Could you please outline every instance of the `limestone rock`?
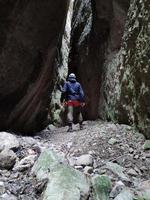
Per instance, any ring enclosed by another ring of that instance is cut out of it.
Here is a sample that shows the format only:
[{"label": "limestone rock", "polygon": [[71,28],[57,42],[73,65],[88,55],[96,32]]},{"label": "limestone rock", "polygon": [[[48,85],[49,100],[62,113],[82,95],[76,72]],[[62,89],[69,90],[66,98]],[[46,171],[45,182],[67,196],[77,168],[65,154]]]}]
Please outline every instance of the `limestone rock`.
[{"label": "limestone rock", "polygon": [[112,198],[115,198],[123,189],[125,186],[123,182],[122,181],[118,181],[118,183],[117,181],[110,194],[111,199]]},{"label": "limestone rock", "polygon": [[14,165],[16,161],[16,154],[11,150],[4,149],[0,154],[0,169],[11,169]]},{"label": "limestone rock", "polygon": [[43,200],[79,200],[82,198],[86,200],[89,194],[90,188],[89,182],[84,174],[64,164],[63,159],[62,159],[55,153],[51,151],[47,150],[44,153],[43,151],[35,164],[32,169],[32,173],[33,173],[40,179],[47,178],[48,180],[47,187],[45,191],[43,193]]},{"label": "limestone rock", "polygon": [[43,179],[47,178],[49,172],[54,169],[57,165],[64,162],[63,158],[62,158],[59,156],[54,152],[47,149],[45,151],[41,153],[38,159],[34,165],[32,169],[32,173],[36,174],[37,178],[39,179]]},{"label": "limestone rock", "polygon": [[124,189],[114,200],[133,200],[134,196],[132,192],[128,189]]},{"label": "limestone rock", "polygon": [[92,174],[93,172],[93,167],[89,166],[86,166],[83,171],[85,175],[86,174]]},{"label": "limestone rock", "polygon": [[0,143],[4,148],[9,149],[18,148],[19,146],[19,141],[16,136],[6,132],[0,132]]},{"label": "limestone rock", "polygon": [[146,150],[150,150],[150,140],[146,140],[143,147],[145,151]]},{"label": "limestone rock", "polygon": [[26,157],[19,161],[21,162],[17,163],[16,163],[13,169],[15,171],[21,171],[19,172],[24,171],[33,166],[36,158],[36,155],[30,155]]},{"label": "limestone rock", "polygon": [[5,192],[5,187],[4,182],[0,182],[0,195],[4,194]]},{"label": "limestone rock", "polygon": [[131,169],[126,173],[132,176],[137,176],[139,174],[133,169]]},{"label": "limestone rock", "polygon": [[109,162],[107,163],[106,164],[106,168],[110,170],[115,174],[119,176],[122,180],[124,180],[128,181],[129,179],[128,178],[123,172],[125,169],[121,166],[116,163]]},{"label": "limestone rock", "polygon": [[149,200],[150,198],[150,180],[146,180],[148,181],[141,182],[138,187],[137,194],[138,194],[138,198],[141,199]]},{"label": "limestone rock", "polygon": [[98,176],[98,175],[92,178],[92,184],[94,192],[94,200],[109,200],[109,193],[111,189],[111,182],[108,176]]},{"label": "limestone rock", "polygon": [[111,145],[113,145],[117,143],[117,140],[114,138],[112,138],[107,142]]},{"label": "limestone rock", "polygon": [[75,160],[75,165],[81,165],[86,166],[94,164],[93,163],[93,158],[90,154],[87,154],[83,155],[79,156],[81,157],[76,157]]},{"label": "limestone rock", "polygon": [[88,182],[86,178],[82,173],[67,166],[61,165],[59,165],[50,173],[48,177],[49,179],[49,181],[46,190],[43,195],[43,200],[80,200],[81,198],[86,200],[89,194],[89,191],[90,187]]},{"label": "limestone rock", "polygon": [[15,196],[10,194],[4,193],[5,194],[1,195],[1,200],[17,200],[19,199]]}]

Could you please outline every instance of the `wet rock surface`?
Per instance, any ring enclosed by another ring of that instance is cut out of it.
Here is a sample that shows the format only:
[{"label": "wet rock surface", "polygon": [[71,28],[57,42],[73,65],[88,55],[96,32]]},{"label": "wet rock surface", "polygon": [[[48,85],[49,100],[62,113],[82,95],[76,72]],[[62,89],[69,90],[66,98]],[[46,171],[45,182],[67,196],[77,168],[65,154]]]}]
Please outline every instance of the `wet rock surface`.
[{"label": "wet rock surface", "polygon": [[[3,200],[7,199],[30,200],[39,200],[42,198],[49,199],[43,196],[43,194],[49,195],[47,188],[49,183],[52,187],[57,187],[54,180],[59,179],[59,175],[64,174],[72,174],[72,170],[79,171],[90,180],[97,176],[102,177],[108,177],[110,181],[108,189],[101,191],[105,197],[105,199],[120,199],[129,196],[131,199],[136,198],[149,198],[150,186],[149,182],[150,178],[150,150],[144,150],[143,146],[145,142],[144,136],[134,130],[129,126],[110,123],[99,121],[91,122],[91,121],[84,122],[84,129],[80,131],[78,125],[74,125],[74,131],[70,133],[66,132],[68,127],[57,128],[53,128],[53,130],[46,129],[32,137],[26,137],[16,136],[19,143],[19,147],[12,150],[16,157],[15,164],[9,169],[0,167],[0,198]],[[41,163],[41,168],[36,167],[38,159],[42,156],[45,151],[48,152],[53,152],[60,158],[56,163],[53,159],[48,160],[49,153],[47,155]],[[84,197],[85,199],[94,200],[95,190],[91,189]],[[80,162],[79,165],[73,164],[71,165],[70,160],[75,158],[83,158],[84,163]],[[41,169],[45,170],[45,176],[41,170],[38,176],[32,171]],[[109,144],[108,142],[111,138],[115,138],[118,142]],[[62,186],[66,180],[66,186],[69,182],[66,178],[62,180]],[[100,177],[100,184],[97,188],[103,188],[103,185]],[[85,163],[85,156],[88,157],[90,162]],[[51,182],[48,183],[47,177],[51,176]],[[56,164],[58,167],[58,176],[56,176]],[[71,189],[71,191],[75,191],[79,194],[77,190]],[[73,187],[76,185],[74,182]]]}]

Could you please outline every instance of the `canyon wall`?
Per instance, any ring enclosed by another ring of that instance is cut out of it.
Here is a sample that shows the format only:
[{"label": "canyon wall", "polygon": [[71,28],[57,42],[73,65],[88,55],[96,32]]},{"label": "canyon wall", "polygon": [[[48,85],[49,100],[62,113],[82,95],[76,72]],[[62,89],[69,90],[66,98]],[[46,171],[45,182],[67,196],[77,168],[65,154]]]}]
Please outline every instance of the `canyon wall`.
[{"label": "canyon wall", "polygon": [[86,96],[86,106],[84,114],[85,119],[97,119],[99,115],[98,109],[99,105],[100,93],[100,88],[102,84],[102,77],[104,73],[105,68],[104,63],[107,59],[111,60],[113,56],[118,52],[121,46],[121,40],[123,35],[125,22],[126,17],[129,5],[129,1],[118,1],[104,0],[106,1],[98,0],[93,1],[89,0],[80,1],[82,0],[76,0],[74,8],[74,15],[72,25],[71,39],[72,41],[70,54],[69,71],[71,72],[75,72],[84,89]]},{"label": "canyon wall", "polygon": [[46,125],[49,103],[52,90],[53,89],[56,77],[56,68],[55,59],[57,52],[57,48],[62,39],[62,35],[64,28],[68,7],[68,0],[47,0],[43,1],[39,0],[32,0],[18,1],[12,0],[6,1],[0,0],[0,30],[1,28],[0,37],[0,129],[3,130],[10,129],[23,132],[30,132],[41,130]]},{"label": "canyon wall", "polygon": [[138,128],[145,136],[150,138],[150,83],[149,79],[150,69],[150,61],[149,57],[150,53],[150,11],[150,5],[148,0],[143,1],[135,0],[131,2],[129,10],[121,48],[119,52],[112,60],[105,63],[105,73],[103,77],[103,84],[101,88],[100,108],[99,111],[100,115],[103,119],[107,119],[123,123],[131,124]]}]

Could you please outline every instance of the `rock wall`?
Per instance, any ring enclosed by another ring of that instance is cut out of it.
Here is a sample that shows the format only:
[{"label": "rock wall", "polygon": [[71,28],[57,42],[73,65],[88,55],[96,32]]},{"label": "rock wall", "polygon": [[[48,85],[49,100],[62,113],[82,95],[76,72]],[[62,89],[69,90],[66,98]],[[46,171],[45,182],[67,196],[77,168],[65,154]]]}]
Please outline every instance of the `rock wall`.
[{"label": "rock wall", "polygon": [[100,89],[102,82],[101,76],[103,75],[104,69],[103,65],[109,54],[109,59],[112,59],[113,54],[119,51],[121,44],[121,39],[123,34],[125,21],[126,16],[129,4],[129,1],[121,1],[113,0],[115,1],[107,0],[103,1],[97,0],[93,1],[89,0],[76,0],[74,8],[74,15],[72,25],[72,46],[70,54],[70,58],[69,69],[70,72],[75,72],[85,91],[86,97],[85,119],[97,119],[99,115],[98,110],[100,95]]},{"label": "rock wall", "polygon": [[71,30],[72,29],[71,22],[72,24],[73,9],[74,1],[76,0],[70,0],[68,8],[68,10],[65,27],[62,39],[62,42],[59,48],[58,47],[57,60],[57,78],[55,82],[55,85],[53,90],[50,104],[49,115],[50,122],[57,125],[62,125],[63,121],[62,118],[65,118],[61,115],[63,115],[64,109],[61,105],[60,98],[61,100],[61,93],[58,87],[58,85],[63,85],[65,80],[66,80],[68,73],[68,67],[70,48]]},{"label": "rock wall", "polygon": [[7,1],[0,0],[0,30],[1,28],[0,37],[0,123],[0,129],[11,129],[23,132],[31,132],[39,130],[46,125],[49,102],[49,97],[52,91],[56,77],[56,66],[54,58],[55,58],[58,45],[61,41],[62,34],[68,6],[68,0],[56,0],[54,1],[50,0],[40,1],[42,0],[16,1],[13,0]]},{"label": "rock wall", "polygon": [[149,58],[150,52],[150,28],[149,30],[150,22],[150,11],[149,13],[150,6],[148,0],[143,1],[135,0],[131,2],[129,11],[124,35],[121,49],[117,56],[110,62],[106,64],[107,68],[106,73],[103,80],[104,82],[102,90],[101,89],[102,94],[100,103],[101,103],[100,109],[99,111],[101,116],[106,119],[115,120],[124,123],[133,124],[145,134],[145,136],[150,138],[150,90],[150,83],[149,79],[150,67],[150,62]]}]

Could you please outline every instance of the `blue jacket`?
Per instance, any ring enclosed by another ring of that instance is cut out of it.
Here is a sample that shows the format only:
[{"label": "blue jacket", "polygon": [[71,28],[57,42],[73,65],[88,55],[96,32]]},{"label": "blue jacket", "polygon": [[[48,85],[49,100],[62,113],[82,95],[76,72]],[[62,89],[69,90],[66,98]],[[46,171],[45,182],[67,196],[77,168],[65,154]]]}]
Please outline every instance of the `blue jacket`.
[{"label": "blue jacket", "polygon": [[63,94],[64,92],[64,97],[66,101],[71,100],[77,100],[81,102],[84,102],[84,93],[82,88],[79,82],[75,81],[77,80],[73,78],[70,79],[69,78],[67,83],[66,81],[62,90]]}]

